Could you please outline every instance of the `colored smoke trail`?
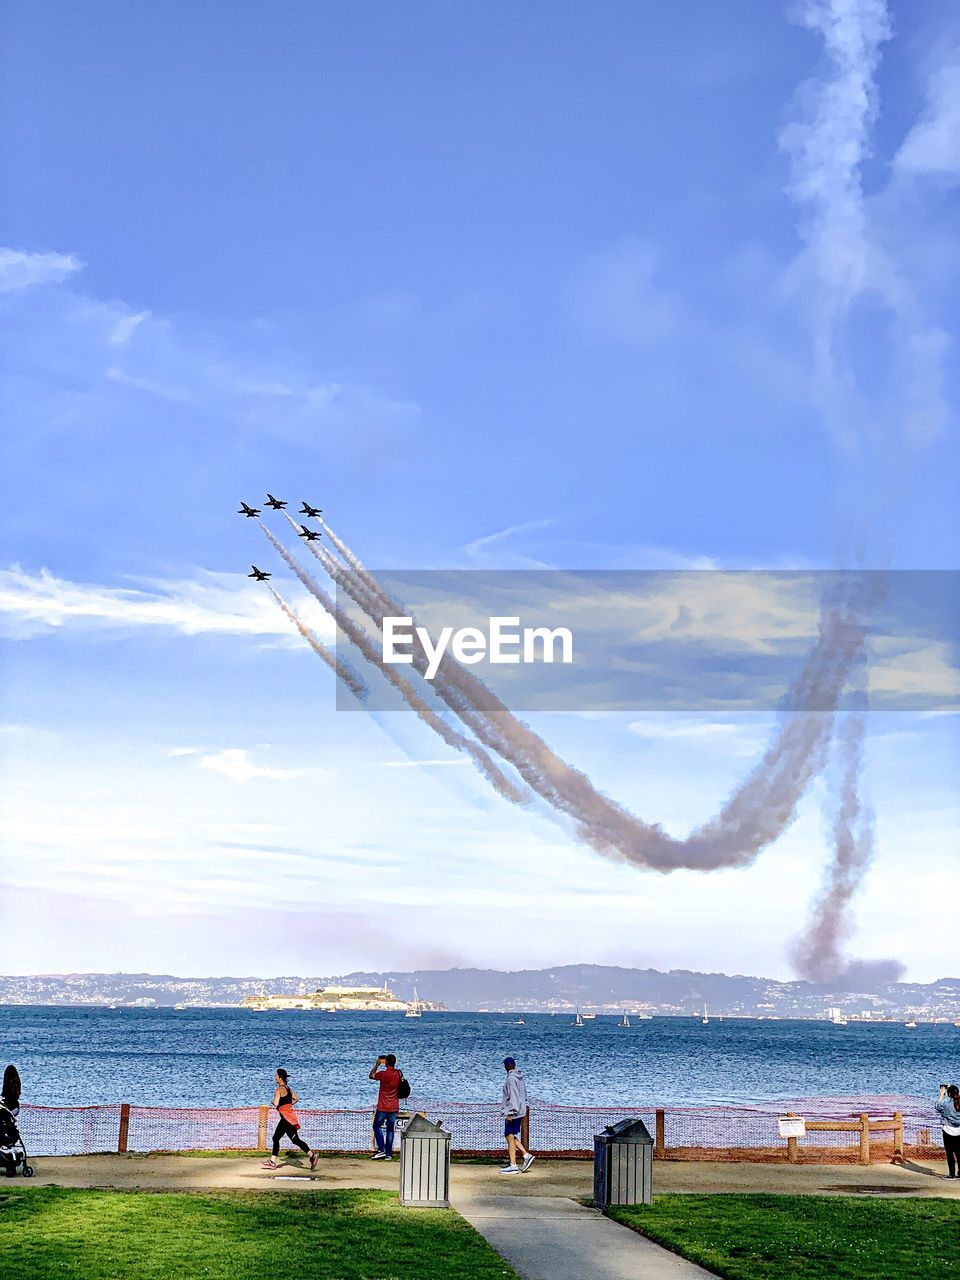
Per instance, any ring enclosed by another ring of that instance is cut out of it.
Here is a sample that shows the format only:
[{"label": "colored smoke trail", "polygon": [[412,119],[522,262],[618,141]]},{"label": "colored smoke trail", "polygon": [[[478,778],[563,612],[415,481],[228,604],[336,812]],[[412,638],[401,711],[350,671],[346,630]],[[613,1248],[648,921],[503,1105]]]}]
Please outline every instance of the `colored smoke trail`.
[{"label": "colored smoke trail", "polygon": [[318,656],[330,667],[351,693],[355,695],[359,700],[364,701],[369,691],[366,684],[350,665],[340,659],[325,646],[272,585],[267,584],[269,590],[279,606]]},{"label": "colored smoke trail", "polygon": [[850,912],[852,903],[874,854],[873,812],[862,796],[867,716],[866,697],[860,697],[858,707],[844,715],[838,727],[835,742],[837,776],[836,803],[832,833],[833,856],[803,932],[791,948],[791,960],[799,975],[812,981],[855,985],[899,981],[905,968],[896,960],[848,960],[843,952],[852,930]]},{"label": "colored smoke trail", "polygon": [[[789,702],[798,709],[783,716],[779,732],[760,762],[712,821],[682,840],[669,836],[659,826],[646,823],[598,791],[586,775],[563,761],[478,678],[445,656],[431,685],[465,727],[518,772],[530,789],[558,813],[573,821],[578,837],[602,855],[664,872],[680,868],[708,870],[746,865],[787,828],[812,778],[822,769],[836,711],[850,668],[862,651],[864,636],[859,614],[860,601],[834,592],[824,600],[819,636],[793,688]],[[348,545],[324,525],[345,565],[327,555],[324,563],[337,585],[346,590],[379,630],[387,613],[408,615],[408,611],[391,598]],[[413,644],[413,667],[422,675],[428,660],[421,646]]]},{"label": "colored smoke trail", "polygon": [[502,797],[518,805],[527,804],[528,796],[505,775],[482,747],[447,724],[418,694],[405,678],[391,666],[383,663],[381,652],[366,633],[353,622],[262,522],[257,522],[274,548],[334,621],[339,629],[354,645],[365,659],[378,669],[397,690],[414,712],[449,746],[470,756],[477,767]]}]

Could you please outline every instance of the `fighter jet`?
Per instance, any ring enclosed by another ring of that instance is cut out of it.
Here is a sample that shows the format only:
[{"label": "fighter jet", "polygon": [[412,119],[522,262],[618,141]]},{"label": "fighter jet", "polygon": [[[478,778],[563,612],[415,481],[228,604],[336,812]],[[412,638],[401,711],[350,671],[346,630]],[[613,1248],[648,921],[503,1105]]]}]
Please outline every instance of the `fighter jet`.
[{"label": "fighter jet", "polygon": [[310,518],[318,519],[322,513],[322,509],[312,507],[303,500],[299,514],[302,514]]},{"label": "fighter jet", "polygon": [[268,492],[267,497],[266,505],[275,510],[279,511],[287,506],[287,502],[276,498]]},{"label": "fighter jet", "polygon": [[252,565],[252,572],[246,576],[254,579],[259,582],[267,581],[271,576],[270,572],[266,572],[259,569],[254,565]]},{"label": "fighter jet", "polygon": [[241,501],[241,505],[237,513],[250,518],[256,517],[260,515],[260,510],[254,507],[250,507],[246,503]]},{"label": "fighter jet", "polygon": [[315,541],[321,537],[321,532],[308,529],[305,525],[300,525],[301,531],[298,536],[302,537],[308,542]]}]

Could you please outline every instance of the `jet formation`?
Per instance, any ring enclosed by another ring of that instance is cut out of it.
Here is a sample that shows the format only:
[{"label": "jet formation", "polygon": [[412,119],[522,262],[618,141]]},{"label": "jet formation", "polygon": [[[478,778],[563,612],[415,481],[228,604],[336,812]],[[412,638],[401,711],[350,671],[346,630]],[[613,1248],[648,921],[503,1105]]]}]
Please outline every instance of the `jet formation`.
[{"label": "jet formation", "polygon": [[[268,491],[264,505],[276,511],[282,511],[288,506],[287,501],[277,498]],[[320,518],[322,512],[322,508],[313,507],[304,500],[298,513],[314,519]],[[237,512],[247,518],[257,518],[261,513],[260,509],[241,501],[240,506]],[[310,529],[301,523],[299,536],[309,542],[317,541],[321,536],[321,532]],[[257,565],[251,565],[252,571],[247,576],[258,582],[264,582],[271,578],[271,574],[258,569]]]}]

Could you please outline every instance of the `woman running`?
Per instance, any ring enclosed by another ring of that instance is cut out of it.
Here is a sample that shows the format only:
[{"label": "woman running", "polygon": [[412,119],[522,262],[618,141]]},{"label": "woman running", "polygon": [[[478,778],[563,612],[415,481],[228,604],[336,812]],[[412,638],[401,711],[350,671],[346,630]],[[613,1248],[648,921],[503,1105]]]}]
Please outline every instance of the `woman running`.
[{"label": "woman running", "polygon": [[319,1157],[319,1152],[311,1150],[298,1134],[300,1123],[293,1106],[298,1100],[298,1096],[289,1087],[287,1071],[278,1067],[275,1077],[275,1089],[272,1105],[278,1111],[280,1118],[273,1135],[272,1146],[272,1156],[262,1164],[264,1168],[273,1169],[280,1167],[278,1159],[281,1139],[286,1136],[298,1148],[309,1156],[311,1170],[315,1170]]}]

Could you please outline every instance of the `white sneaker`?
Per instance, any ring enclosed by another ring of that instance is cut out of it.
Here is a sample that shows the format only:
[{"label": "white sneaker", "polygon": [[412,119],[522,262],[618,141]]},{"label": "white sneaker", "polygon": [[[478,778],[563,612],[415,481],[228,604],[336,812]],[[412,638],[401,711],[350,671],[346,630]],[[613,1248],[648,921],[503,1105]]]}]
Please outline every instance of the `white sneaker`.
[{"label": "white sneaker", "polygon": [[384,1160],[388,1158],[385,1153],[381,1152],[376,1152],[371,1158],[374,1160]]},{"label": "white sneaker", "polygon": [[529,1153],[524,1159],[521,1169],[521,1172],[527,1172],[530,1168],[535,1160],[535,1156]]},{"label": "white sneaker", "polygon": [[511,1164],[499,1170],[499,1174],[519,1174],[521,1171],[518,1165]]}]

